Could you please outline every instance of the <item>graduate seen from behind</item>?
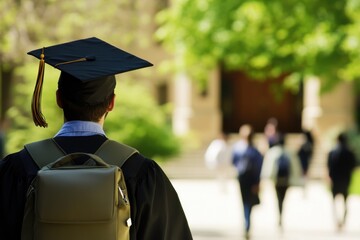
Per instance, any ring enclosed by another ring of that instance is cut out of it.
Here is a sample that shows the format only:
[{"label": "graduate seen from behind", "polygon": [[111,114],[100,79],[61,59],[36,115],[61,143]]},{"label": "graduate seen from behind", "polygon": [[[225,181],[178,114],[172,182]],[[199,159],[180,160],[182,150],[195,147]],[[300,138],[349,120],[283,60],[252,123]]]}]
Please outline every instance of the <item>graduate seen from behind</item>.
[{"label": "graduate seen from behind", "polygon": [[[61,71],[56,92],[57,105],[63,110],[64,124],[55,136],[51,139],[28,144],[20,151],[6,156],[0,163],[0,240],[34,239],[39,240],[74,239],[79,240],[104,239],[181,240],[193,239],[187,221],[177,194],[168,178],[156,162],[143,156],[135,149],[108,139],[103,129],[107,114],[114,109],[115,74],[152,66],[151,63],[119,49],[97,38],[93,37],[70,42],[32,51],[28,54],[40,59],[39,74],[34,92],[32,107],[33,118],[36,126],[48,126],[40,110],[41,92],[45,62]],[[127,212],[129,216],[122,217],[123,212]],[[29,223],[27,216],[33,216]],[[82,204],[75,204],[78,200]],[[97,188],[95,192],[90,191]]]}]

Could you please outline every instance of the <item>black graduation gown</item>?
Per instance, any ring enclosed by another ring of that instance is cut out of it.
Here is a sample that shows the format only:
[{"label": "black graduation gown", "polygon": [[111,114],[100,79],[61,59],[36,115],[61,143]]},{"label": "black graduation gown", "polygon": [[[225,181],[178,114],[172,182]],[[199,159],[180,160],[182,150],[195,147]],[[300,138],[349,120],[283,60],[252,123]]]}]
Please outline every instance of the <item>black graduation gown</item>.
[{"label": "black graduation gown", "polygon": [[[133,224],[130,229],[130,236],[131,240],[139,239],[140,240],[159,240],[163,239],[180,240],[184,240],[193,239],[183,210],[177,194],[168,178],[157,164],[158,163],[144,157],[140,154],[135,154],[128,159],[122,167],[123,172],[126,180],[131,208],[131,215]],[[0,240],[20,240],[22,221],[27,189],[33,179],[36,175],[38,168],[25,149],[19,152],[6,156],[0,163]],[[96,136],[80,137],[59,137],[55,138],[56,142],[68,153],[77,152],[83,152],[94,153],[98,148],[107,138],[97,135]]]}]

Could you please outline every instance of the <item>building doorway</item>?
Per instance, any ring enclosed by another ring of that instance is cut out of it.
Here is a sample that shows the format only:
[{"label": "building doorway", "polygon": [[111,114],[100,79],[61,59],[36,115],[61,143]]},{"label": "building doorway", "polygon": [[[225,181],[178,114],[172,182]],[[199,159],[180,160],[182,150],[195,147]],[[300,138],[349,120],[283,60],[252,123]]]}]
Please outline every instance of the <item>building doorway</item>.
[{"label": "building doorway", "polygon": [[235,72],[222,72],[221,77],[221,96],[222,124],[222,131],[230,133],[238,132],[239,127],[243,124],[248,123],[252,125],[256,132],[263,132],[265,124],[269,118],[274,117],[278,120],[279,130],[285,133],[296,133],[301,132],[301,114],[303,107],[303,97],[302,90],[295,94],[288,91],[283,92],[280,96],[275,95],[273,89],[276,83],[279,84],[284,80],[281,78],[264,81],[259,81],[253,80],[248,77],[242,72],[237,71]]}]

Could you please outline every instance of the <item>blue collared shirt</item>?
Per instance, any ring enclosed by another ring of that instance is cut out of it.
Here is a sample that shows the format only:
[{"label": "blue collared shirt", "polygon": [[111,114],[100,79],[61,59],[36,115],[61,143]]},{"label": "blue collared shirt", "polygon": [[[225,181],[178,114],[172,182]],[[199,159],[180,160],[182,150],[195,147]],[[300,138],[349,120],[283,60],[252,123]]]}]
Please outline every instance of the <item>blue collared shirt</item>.
[{"label": "blue collared shirt", "polygon": [[101,135],[106,136],[106,135],[101,125],[97,123],[88,121],[69,121],[64,123],[62,127],[59,131],[55,136],[55,137],[68,136],[84,136]]}]

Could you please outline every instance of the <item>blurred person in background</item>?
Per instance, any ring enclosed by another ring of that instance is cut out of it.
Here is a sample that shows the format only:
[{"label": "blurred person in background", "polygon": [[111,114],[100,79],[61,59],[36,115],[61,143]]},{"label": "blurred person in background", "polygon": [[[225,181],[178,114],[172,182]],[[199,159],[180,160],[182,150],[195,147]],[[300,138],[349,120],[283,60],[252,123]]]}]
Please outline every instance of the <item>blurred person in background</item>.
[{"label": "blurred person in background", "polygon": [[263,160],[263,156],[261,154],[253,144],[253,137],[254,133],[251,125],[245,124],[240,127],[239,134],[239,140],[234,143],[233,147],[232,162],[236,169],[238,173],[238,181],[239,183],[243,206],[245,223],[245,235],[246,239],[250,238],[249,232],[250,230],[250,219],[252,208],[260,203],[259,194],[260,174]]},{"label": "blurred person in background", "polygon": [[306,183],[308,179],[308,172],[311,161],[313,156],[314,148],[314,140],[311,131],[305,130],[304,130],[302,136],[303,134],[304,139],[297,153],[301,165],[303,178],[304,183],[303,188],[304,186],[304,196],[306,196]]},{"label": "blurred person in background", "polygon": [[211,170],[216,171],[216,176],[220,183],[220,187],[222,191],[226,192],[227,188],[226,184],[227,172],[228,168],[227,167],[231,165],[231,149],[228,143],[229,138],[228,134],[222,132],[219,137],[211,141],[211,142],[207,148],[204,157],[206,166]]},{"label": "blurred person in background", "polygon": [[303,131],[303,137],[304,135],[305,139],[300,148],[298,152],[298,156],[300,161],[304,177],[305,176],[307,176],[308,171],[311,159],[313,155],[314,142],[313,137],[311,131]]},{"label": "blurred person in background", "polygon": [[278,141],[279,136],[278,125],[278,120],[275,118],[273,117],[268,119],[266,124],[264,128],[264,134],[267,140],[268,144],[268,148],[270,148],[275,145]]},{"label": "blurred person in background", "polygon": [[[337,138],[337,143],[335,147],[329,152],[328,157],[328,170],[330,181],[331,189],[333,197],[334,216],[338,229],[341,230],[345,222],[348,209],[347,204],[348,191],[351,179],[352,173],[356,165],[356,159],[355,155],[348,145],[348,141],[345,133],[340,133]],[[344,211],[340,214],[338,202],[335,200],[339,197],[342,198],[342,202]]]},{"label": "blurred person in background", "polygon": [[264,158],[264,162],[261,174],[261,177],[265,179],[270,179],[274,184],[275,189],[277,198],[279,215],[279,226],[282,230],[283,224],[283,208],[284,202],[288,188],[293,185],[299,185],[301,182],[301,169],[300,162],[296,154],[294,154],[285,147],[285,139],[283,134],[279,134],[278,143],[273,146],[265,153]]}]

